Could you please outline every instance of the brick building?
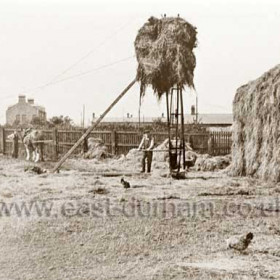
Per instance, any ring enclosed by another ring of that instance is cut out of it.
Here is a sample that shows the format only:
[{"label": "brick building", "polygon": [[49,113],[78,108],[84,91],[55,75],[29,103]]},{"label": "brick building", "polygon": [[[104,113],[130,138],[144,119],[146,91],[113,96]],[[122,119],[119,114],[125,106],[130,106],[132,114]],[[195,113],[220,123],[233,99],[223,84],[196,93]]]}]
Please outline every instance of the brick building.
[{"label": "brick building", "polygon": [[46,121],[46,112],[44,107],[34,104],[34,99],[28,99],[26,102],[26,96],[24,95],[20,95],[17,104],[8,107],[8,108],[6,112],[6,123],[10,125],[19,124],[27,124],[29,123],[36,117],[43,121]]}]

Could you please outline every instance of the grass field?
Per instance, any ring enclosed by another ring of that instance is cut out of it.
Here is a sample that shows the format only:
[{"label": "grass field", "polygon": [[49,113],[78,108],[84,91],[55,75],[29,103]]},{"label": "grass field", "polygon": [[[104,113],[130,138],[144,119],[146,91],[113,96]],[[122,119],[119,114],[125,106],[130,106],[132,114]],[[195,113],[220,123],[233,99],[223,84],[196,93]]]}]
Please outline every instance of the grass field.
[{"label": "grass field", "polygon": [[[23,171],[29,163],[0,156],[0,235],[0,279],[74,279],[203,279],[280,279],[280,203],[280,185],[261,182],[253,179],[228,177],[224,172],[189,172],[187,180],[176,180],[160,176],[167,171],[167,165],[155,163],[152,175],[134,174],[140,170],[139,162],[123,159],[119,160],[113,159],[101,161],[72,159],[67,161],[60,173],[39,175]],[[255,237],[246,252],[240,253],[227,249],[225,240],[231,236],[252,231]],[[102,177],[101,172],[126,174],[125,179],[130,182],[132,188],[125,190],[120,183],[120,177]],[[54,164],[49,162],[38,165],[50,169]]]}]

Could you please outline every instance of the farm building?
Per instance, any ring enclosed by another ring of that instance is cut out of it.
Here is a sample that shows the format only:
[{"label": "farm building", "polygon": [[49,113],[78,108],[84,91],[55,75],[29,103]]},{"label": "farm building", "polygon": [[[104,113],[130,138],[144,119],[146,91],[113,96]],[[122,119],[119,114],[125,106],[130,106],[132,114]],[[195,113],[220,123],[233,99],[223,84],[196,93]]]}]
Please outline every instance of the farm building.
[{"label": "farm building", "polygon": [[36,117],[43,121],[46,121],[46,112],[44,107],[34,104],[34,99],[27,99],[27,102],[26,100],[26,96],[24,95],[19,95],[18,101],[19,102],[11,106],[9,106],[6,112],[6,122],[8,125],[19,124],[27,124],[31,122]]}]

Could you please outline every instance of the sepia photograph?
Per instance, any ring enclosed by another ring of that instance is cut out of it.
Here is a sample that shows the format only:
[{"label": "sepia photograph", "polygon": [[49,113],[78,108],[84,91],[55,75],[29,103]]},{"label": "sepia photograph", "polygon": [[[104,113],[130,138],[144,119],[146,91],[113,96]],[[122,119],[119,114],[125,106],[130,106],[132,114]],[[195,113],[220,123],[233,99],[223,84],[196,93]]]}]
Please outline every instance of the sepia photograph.
[{"label": "sepia photograph", "polygon": [[0,280],[221,280],[251,280],[280,279],[280,10],[280,2],[276,0],[91,0],[0,0],[0,268]]}]

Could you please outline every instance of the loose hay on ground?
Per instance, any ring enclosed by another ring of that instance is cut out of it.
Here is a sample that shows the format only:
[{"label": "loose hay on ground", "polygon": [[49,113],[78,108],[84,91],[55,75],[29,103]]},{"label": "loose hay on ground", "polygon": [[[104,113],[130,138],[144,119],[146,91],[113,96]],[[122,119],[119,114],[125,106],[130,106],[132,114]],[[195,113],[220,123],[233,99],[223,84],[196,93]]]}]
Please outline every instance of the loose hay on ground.
[{"label": "loose hay on ground", "polygon": [[231,160],[231,156],[227,155],[228,156],[217,156],[213,157],[207,154],[203,154],[205,155],[199,155],[195,163],[195,169],[198,171],[215,171],[227,168],[230,164]]},{"label": "loose hay on ground", "polygon": [[99,138],[95,138],[91,137],[92,138],[88,138],[88,151],[84,154],[84,158],[87,159],[95,159],[99,160],[101,159],[110,158],[111,156],[111,155],[108,151],[108,149],[103,140]]}]

